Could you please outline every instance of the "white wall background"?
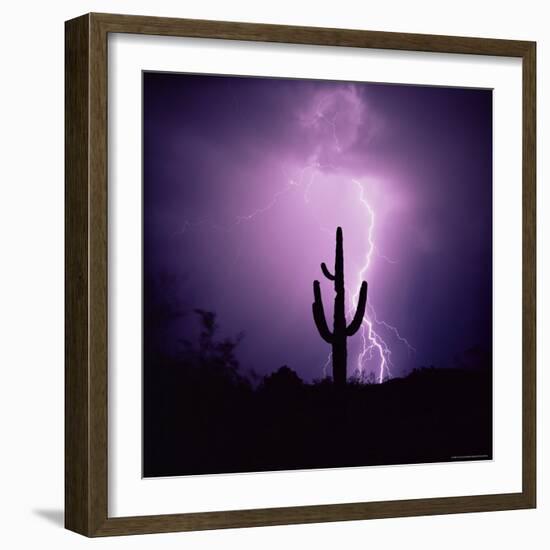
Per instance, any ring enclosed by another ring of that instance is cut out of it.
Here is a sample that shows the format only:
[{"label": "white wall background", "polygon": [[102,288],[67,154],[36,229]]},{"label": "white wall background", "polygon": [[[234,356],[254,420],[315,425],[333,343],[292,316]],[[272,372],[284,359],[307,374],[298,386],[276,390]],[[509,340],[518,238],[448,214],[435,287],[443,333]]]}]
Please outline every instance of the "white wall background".
[{"label": "white wall background", "polygon": [[[543,185],[549,168],[543,153],[550,147],[550,65],[546,55],[550,42],[545,2],[530,0],[515,2],[464,0],[460,2],[389,0],[380,3],[346,0],[331,2],[284,0],[269,3],[250,0],[204,0],[194,3],[177,3],[166,0],[124,2],[120,0],[46,2],[14,0],[2,10],[0,98],[0,258],[0,363],[4,377],[0,385],[0,541],[5,548],[82,548],[100,545],[104,548],[250,548],[362,548],[478,549],[484,546],[501,549],[540,549],[548,547],[550,511],[550,483],[544,467],[549,438],[546,426],[550,412],[543,399],[550,394],[550,378],[543,370],[550,360],[550,343],[544,341],[550,314],[550,299],[542,282],[550,268],[550,248],[544,245],[549,237],[550,195]],[[63,21],[89,11],[259,22],[536,40],[538,44],[538,199],[539,263],[538,276],[539,406],[539,506],[538,510],[248,529],[89,540],[62,529],[63,487],[63,110]]]}]

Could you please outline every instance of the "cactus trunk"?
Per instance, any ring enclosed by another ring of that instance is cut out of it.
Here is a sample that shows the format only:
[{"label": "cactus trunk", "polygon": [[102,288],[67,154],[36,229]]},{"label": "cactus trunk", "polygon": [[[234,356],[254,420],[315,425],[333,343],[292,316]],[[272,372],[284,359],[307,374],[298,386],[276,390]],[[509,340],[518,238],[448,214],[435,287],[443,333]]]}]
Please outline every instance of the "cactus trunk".
[{"label": "cactus trunk", "polygon": [[333,379],[335,384],[340,386],[346,384],[347,380],[347,345],[345,336],[342,338],[336,339],[332,344]]},{"label": "cactus trunk", "polygon": [[332,367],[334,384],[341,386],[347,383],[347,338],[355,334],[359,329],[363,321],[366,307],[367,291],[367,283],[363,281],[361,286],[357,309],[353,320],[348,327],[345,312],[345,291],[344,272],[343,239],[342,229],[338,227],[336,233],[336,246],[334,274],[330,273],[324,262],[321,265],[321,269],[326,278],[334,282],[335,295],[334,304],[333,329],[331,333],[327,325],[322,301],[319,281],[314,281],[313,286],[314,290],[313,317],[321,337],[332,346]]}]

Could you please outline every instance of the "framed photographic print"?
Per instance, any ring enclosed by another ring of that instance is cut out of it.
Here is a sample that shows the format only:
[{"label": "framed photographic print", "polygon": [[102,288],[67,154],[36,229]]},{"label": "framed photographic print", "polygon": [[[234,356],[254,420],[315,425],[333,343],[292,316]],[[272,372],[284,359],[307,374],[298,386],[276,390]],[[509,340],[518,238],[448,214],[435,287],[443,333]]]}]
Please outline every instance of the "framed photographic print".
[{"label": "framed photographic print", "polygon": [[99,536],[530,508],[536,504],[535,387],[535,44],[531,42],[99,14],[89,14],[66,22],[66,527],[87,536]]}]

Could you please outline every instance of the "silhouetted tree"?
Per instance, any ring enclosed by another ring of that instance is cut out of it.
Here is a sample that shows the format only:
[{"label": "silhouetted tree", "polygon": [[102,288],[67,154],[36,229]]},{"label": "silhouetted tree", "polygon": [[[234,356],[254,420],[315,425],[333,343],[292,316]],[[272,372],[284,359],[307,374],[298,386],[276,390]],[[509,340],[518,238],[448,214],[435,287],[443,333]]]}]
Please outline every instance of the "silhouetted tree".
[{"label": "silhouetted tree", "polygon": [[213,376],[220,376],[241,383],[248,383],[247,379],[238,373],[239,363],[235,354],[235,350],[244,336],[241,332],[234,338],[215,339],[218,328],[215,313],[200,309],[193,310],[200,317],[200,332],[197,346],[188,340],[182,340],[184,347],[184,357],[188,363],[193,364]]},{"label": "silhouetted tree", "polygon": [[345,385],[347,378],[347,338],[355,334],[359,329],[363,321],[366,307],[367,295],[367,283],[363,280],[360,290],[356,313],[351,323],[347,327],[345,313],[345,295],[344,272],[343,243],[342,229],[338,227],[336,233],[336,248],[334,274],[330,273],[325,263],[320,264],[322,271],[326,278],[333,281],[336,294],[334,302],[334,317],[333,332],[329,330],[326,320],[322,300],[319,281],[315,280],[313,284],[314,294],[314,302],[312,306],[314,320],[321,337],[328,343],[332,344],[332,358],[333,378],[336,385]]}]

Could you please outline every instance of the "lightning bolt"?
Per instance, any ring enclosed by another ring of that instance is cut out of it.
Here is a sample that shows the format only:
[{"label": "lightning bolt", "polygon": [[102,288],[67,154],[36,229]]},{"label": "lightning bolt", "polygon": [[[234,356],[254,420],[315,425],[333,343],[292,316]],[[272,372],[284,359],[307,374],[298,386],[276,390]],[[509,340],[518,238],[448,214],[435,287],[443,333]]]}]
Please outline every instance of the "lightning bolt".
[{"label": "lightning bolt", "polygon": [[[393,334],[398,341],[408,349],[409,354],[417,352],[415,348],[401,335],[396,327],[384,321],[379,320],[375,309],[369,299],[361,328],[361,339],[362,347],[356,361],[356,375],[361,381],[366,379],[365,373],[366,362],[377,360],[378,373],[377,378],[379,384],[391,377],[393,366],[391,349],[387,342],[375,328],[381,326]],[[352,293],[348,313],[350,317],[357,306],[362,281],[367,279],[366,275],[372,261],[372,257],[374,253],[389,263],[396,263],[380,253],[375,246],[374,239],[375,214],[367,199],[363,184],[358,180],[352,178],[351,183],[357,186],[359,203],[365,211],[366,227],[366,248],[364,261],[357,275],[357,285]],[[338,137],[337,123],[338,111],[334,112],[331,118],[326,114],[327,103],[330,96],[326,96],[318,104],[314,112],[313,118],[308,124],[315,125],[322,121],[327,125],[332,137],[333,148],[339,155],[342,151],[342,144]],[[329,356],[323,368],[323,373],[326,373],[331,357]],[[313,185],[313,178],[306,191]]]},{"label": "lightning bolt", "polygon": [[326,378],[328,375],[329,370],[332,360],[332,352],[330,352],[322,368],[323,378]]},{"label": "lightning bolt", "polygon": [[[391,358],[392,353],[390,347],[381,335],[374,329],[374,324],[381,325],[385,327],[393,333],[399,341],[405,345],[411,354],[417,351],[400,333],[397,328],[384,321],[379,321],[372,303],[368,299],[366,313],[361,327],[362,349],[358,356],[356,369],[359,379],[365,379],[365,362],[378,356],[378,382],[382,383],[385,379],[391,378],[393,365]],[[352,295],[349,315],[357,306],[361,282],[366,279],[366,275],[371,263],[372,257],[375,250],[374,237],[375,214],[366,198],[363,184],[358,180],[353,179],[352,181],[359,189],[359,202],[365,210],[368,222],[366,233],[367,248],[363,264],[359,271],[356,289]]]},{"label": "lightning bolt", "polygon": [[[400,333],[396,327],[378,318],[376,311],[369,299],[366,312],[361,329],[361,337],[362,347],[356,362],[356,375],[358,379],[363,381],[367,378],[366,363],[377,360],[377,380],[380,384],[393,376],[392,371],[394,367],[392,360],[392,352],[390,346],[375,327],[383,327],[394,335],[397,340],[407,348],[409,354],[416,353],[416,349]],[[363,263],[357,275],[357,285],[352,293],[348,313],[351,317],[353,311],[357,306],[360,288],[362,281],[367,279],[367,275],[374,253],[390,263],[396,263],[378,252],[375,246],[374,237],[375,215],[374,211],[367,200],[363,183],[351,178],[350,182],[358,188],[358,201],[365,210],[366,230],[366,249]],[[237,222],[250,221],[274,207],[281,195],[287,192],[291,187],[303,187],[304,201],[309,204],[309,191],[316,181],[316,175],[324,168],[333,166],[320,164],[316,158],[301,170],[298,180],[290,179],[285,187],[275,193],[267,205],[257,209],[245,216],[240,216]],[[323,377],[327,376],[332,357],[330,353],[322,367]],[[326,228],[320,226],[320,230],[328,232]]]},{"label": "lightning bolt", "polygon": [[281,197],[286,194],[294,188],[300,184],[294,181],[295,180],[290,179],[284,187],[278,191],[273,195],[271,200],[265,205],[244,216],[238,216],[236,222],[238,224],[249,221],[266,212],[273,208]]},{"label": "lightning bolt", "polygon": [[[374,361],[377,372],[374,379],[380,384],[393,376],[392,350],[386,339],[381,335],[380,328],[392,334],[395,339],[408,350],[409,355],[416,353],[416,349],[400,333],[396,327],[378,318],[376,311],[369,299],[361,328],[361,348],[356,360],[355,375],[360,381],[369,380],[367,365]],[[250,222],[272,210],[283,196],[297,189],[302,189],[303,199],[306,204],[310,204],[310,193],[317,180],[317,176],[327,169],[337,170],[334,165],[321,163],[319,159],[321,155],[319,147],[298,173],[298,178],[289,177],[285,172],[286,184],[272,195],[271,199],[246,215],[241,215],[236,218],[233,227],[223,227],[218,224],[212,224],[212,228],[221,231],[230,231],[237,225]],[[351,296],[348,312],[350,317],[357,306],[361,282],[367,279],[367,274],[372,262],[373,254],[391,264],[398,263],[380,253],[374,242],[375,213],[368,201],[363,183],[356,179],[350,179],[349,183],[357,187],[358,195],[358,202],[364,210],[366,223],[365,233],[366,241],[366,248],[363,262],[356,276],[357,285],[347,294]],[[304,121],[306,125],[318,127],[321,122],[329,129],[334,151],[339,154],[344,150],[338,136],[336,111],[331,118],[325,113],[327,98],[319,102],[312,117]],[[187,220],[179,233],[184,233],[189,230],[203,225],[208,222],[202,221],[193,224]],[[326,377],[333,359],[330,353],[322,367],[323,376]],[[319,230],[332,234],[334,233],[323,227],[319,220]]]}]

